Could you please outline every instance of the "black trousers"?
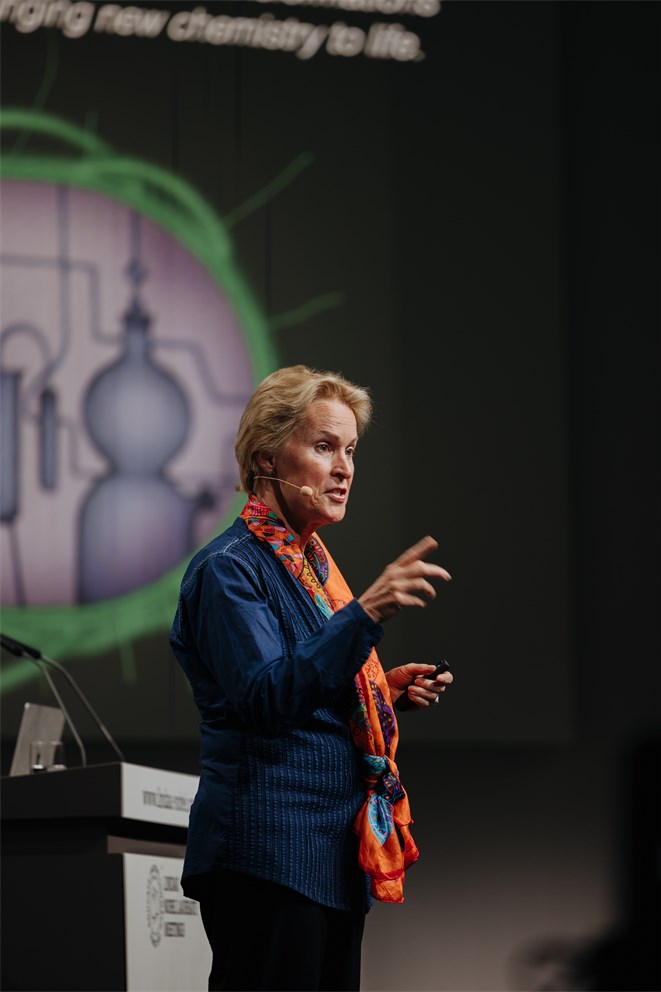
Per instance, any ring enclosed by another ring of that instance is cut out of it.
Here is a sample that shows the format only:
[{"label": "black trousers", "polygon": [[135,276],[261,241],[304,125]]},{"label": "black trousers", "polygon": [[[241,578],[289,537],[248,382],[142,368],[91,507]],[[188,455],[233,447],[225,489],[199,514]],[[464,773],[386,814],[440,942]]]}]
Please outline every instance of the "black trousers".
[{"label": "black trousers", "polygon": [[360,987],[361,944],[364,926],[364,913],[338,910],[325,907],[286,887],[238,873],[219,871],[206,877],[204,889],[200,894],[201,917],[213,952],[213,961],[209,981],[209,992],[354,992]]}]

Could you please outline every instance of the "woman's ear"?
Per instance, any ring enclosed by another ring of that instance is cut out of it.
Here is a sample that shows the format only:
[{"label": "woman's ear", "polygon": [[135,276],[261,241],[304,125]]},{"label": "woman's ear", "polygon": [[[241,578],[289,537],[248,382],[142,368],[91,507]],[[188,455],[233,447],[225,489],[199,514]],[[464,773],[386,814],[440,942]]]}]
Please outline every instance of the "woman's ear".
[{"label": "woman's ear", "polygon": [[260,470],[260,474],[267,475],[267,476],[273,474],[275,470],[275,456],[273,453],[263,450],[259,450],[256,454],[256,461]]}]

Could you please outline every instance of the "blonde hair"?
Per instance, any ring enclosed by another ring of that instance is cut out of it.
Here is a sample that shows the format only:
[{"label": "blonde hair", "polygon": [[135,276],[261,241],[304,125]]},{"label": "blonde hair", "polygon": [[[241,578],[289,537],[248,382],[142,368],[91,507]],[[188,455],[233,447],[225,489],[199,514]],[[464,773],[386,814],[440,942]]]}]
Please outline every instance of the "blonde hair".
[{"label": "blonde hair", "polygon": [[235,451],[240,473],[240,489],[249,493],[254,489],[255,476],[262,474],[256,458],[260,450],[277,454],[287,443],[313,403],[321,399],[338,399],[349,407],[356,418],[358,437],[364,432],[370,421],[372,413],[372,403],[367,390],[348,381],[339,373],[317,371],[302,364],[278,369],[263,380],[249,401],[241,417],[235,447]]}]

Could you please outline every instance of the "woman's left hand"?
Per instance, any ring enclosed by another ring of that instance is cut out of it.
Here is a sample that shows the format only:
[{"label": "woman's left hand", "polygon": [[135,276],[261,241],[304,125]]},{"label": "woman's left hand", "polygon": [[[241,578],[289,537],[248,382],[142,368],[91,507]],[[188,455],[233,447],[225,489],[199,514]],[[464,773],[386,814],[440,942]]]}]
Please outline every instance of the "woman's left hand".
[{"label": "woman's left hand", "polygon": [[432,682],[429,677],[434,671],[436,666],[429,664],[410,663],[393,669],[385,673],[389,687],[393,704],[407,691],[412,703],[418,708],[423,708],[438,701],[440,693],[445,691],[446,687],[453,682],[453,675],[449,672],[442,673]]}]

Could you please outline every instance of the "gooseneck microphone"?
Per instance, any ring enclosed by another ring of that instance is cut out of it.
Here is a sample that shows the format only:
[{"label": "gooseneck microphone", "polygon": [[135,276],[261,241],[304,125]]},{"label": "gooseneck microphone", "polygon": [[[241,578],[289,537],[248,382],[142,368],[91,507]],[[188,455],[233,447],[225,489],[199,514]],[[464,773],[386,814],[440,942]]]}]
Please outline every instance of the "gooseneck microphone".
[{"label": "gooseneck microphone", "polygon": [[286,480],[273,476],[256,475],[253,479],[264,479],[268,481],[276,481],[293,487],[300,491],[301,495],[311,497],[314,495],[313,489],[307,485],[299,486]]},{"label": "gooseneck microphone", "polygon": [[31,647],[5,635],[0,633],[0,645],[16,657],[23,657],[33,662],[42,672],[63,713],[81,754],[81,762],[84,767],[87,763],[84,745],[45,666],[51,667],[60,673],[67,681],[92,718],[96,725],[122,762],[126,761],[124,756],[109,732],[76,682],[66,668],[34,647]]},{"label": "gooseneck microphone", "polygon": [[[79,751],[82,766],[86,767],[87,761],[86,749],[60,694],[44,662],[41,657],[37,658],[30,654],[20,654],[8,646],[6,641],[10,640],[2,636],[2,645],[15,654],[20,657],[25,657],[33,663],[41,672],[50,688],[51,692],[64,716],[66,722],[73,736]],[[13,645],[18,642],[12,642]]]}]

